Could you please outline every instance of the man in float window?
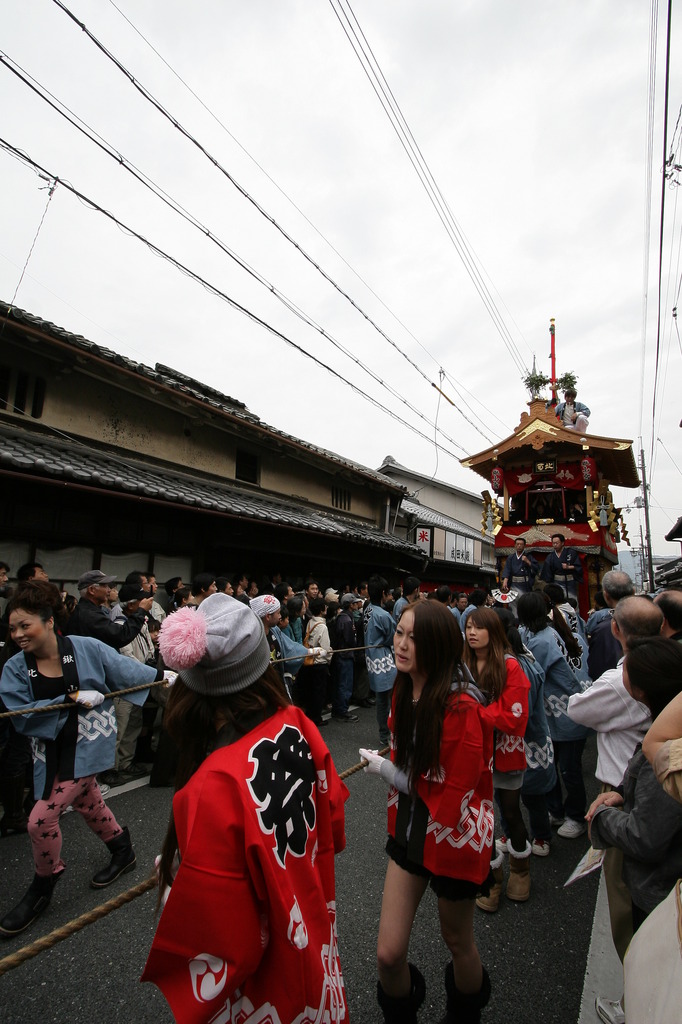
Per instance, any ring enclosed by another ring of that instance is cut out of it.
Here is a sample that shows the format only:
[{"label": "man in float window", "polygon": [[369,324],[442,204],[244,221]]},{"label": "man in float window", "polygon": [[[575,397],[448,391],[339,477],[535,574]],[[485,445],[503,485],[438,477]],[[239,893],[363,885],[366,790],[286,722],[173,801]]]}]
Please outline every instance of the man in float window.
[{"label": "man in float window", "polygon": [[579,556],[575,549],[565,546],[565,536],[560,533],[554,533],[551,538],[553,550],[547,557],[540,572],[540,578],[546,583],[557,583],[562,589],[567,599],[571,597],[578,599],[578,585],[583,579],[583,571]]}]

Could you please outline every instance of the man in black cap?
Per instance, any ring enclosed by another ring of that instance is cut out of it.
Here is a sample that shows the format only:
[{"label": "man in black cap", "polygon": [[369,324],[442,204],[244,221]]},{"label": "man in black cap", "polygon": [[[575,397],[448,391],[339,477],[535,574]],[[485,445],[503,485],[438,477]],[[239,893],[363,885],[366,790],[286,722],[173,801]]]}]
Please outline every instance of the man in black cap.
[{"label": "man in black cap", "polygon": [[356,600],[355,595],[348,593],[341,598],[341,609],[334,622],[334,645],[337,649],[332,664],[332,719],[350,723],[359,721],[359,717],[348,709],[353,690],[354,676],[354,650],[356,646],[356,637],[351,609]]},{"label": "man in black cap", "polygon": [[91,636],[118,650],[130,643],[140,632],[145,623],[153,601],[152,595],[139,601],[139,608],[123,622],[111,620],[105,608],[112,583],[116,581],[116,576],[108,576],[99,570],[90,570],[80,577],[77,584],[80,595],[80,600],[69,620],[64,631],[66,635]]},{"label": "man in black cap", "polygon": [[[123,696],[114,696],[117,727],[116,755],[113,768],[101,775],[99,779],[109,785],[119,785],[134,780],[150,773],[152,765],[137,763],[135,759],[138,741],[144,725],[153,724],[159,706],[150,693],[144,706],[132,702]],[[142,604],[153,600],[152,595],[138,583],[132,582],[123,584],[119,591],[119,598],[124,618],[116,623],[119,629],[137,615]],[[157,655],[150,635],[145,616],[145,620],[136,636],[119,650],[120,654],[157,668]]]}]

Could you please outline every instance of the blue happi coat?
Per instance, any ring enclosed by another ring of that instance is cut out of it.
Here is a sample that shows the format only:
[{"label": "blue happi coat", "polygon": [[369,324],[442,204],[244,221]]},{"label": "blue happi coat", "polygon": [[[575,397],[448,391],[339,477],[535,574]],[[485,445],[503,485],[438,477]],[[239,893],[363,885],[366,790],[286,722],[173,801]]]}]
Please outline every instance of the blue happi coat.
[{"label": "blue happi coat", "polygon": [[[117,730],[113,700],[107,700],[90,710],[81,705],[75,710],[47,712],[17,716],[11,719],[17,732],[31,737],[34,763],[34,792],[37,799],[42,796],[46,775],[46,743],[56,740],[70,715],[78,715],[78,727],[74,763],[74,778],[82,778],[110,769],[114,765]],[[70,640],[74,652],[79,688],[107,694],[113,691],[152,682],[157,678],[157,670],[133,658],[124,656],[108,645],[90,637],[71,636]],[[67,702],[66,694],[52,699],[35,699],[32,684],[24,654],[20,651],[5,664],[0,681],[0,695],[8,710],[33,709]],[[125,699],[142,706],[150,691],[143,690],[127,695]]]},{"label": "blue happi coat", "polygon": [[368,603],[363,612],[364,643],[369,649],[364,652],[371,690],[375,692],[384,692],[392,689],[396,674],[396,669],[393,656],[393,640],[396,624],[391,615],[382,607]]},{"label": "blue happi coat", "polygon": [[527,768],[523,780],[522,793],[530,795],[545,794],[553,789],[556,781],[556,772],[553,745],[544,704],[544,688],[545,676],[544,671],[532,653],[527,650],[523,655],[518,656],[519,663],[530,684],[528,699],[528,722],[524,738]]},{"label": "blue happi coat", "polygon": [[580,668],[572,663],[563,641],[555,630],[548,626],[537,633],[533,633],[525,627],[521,627],[519,631],[523,641],[545,672],[544,701],[552,742],[581,740],[587,736],[589,730],[568,718],[567,711],[568,699],[574,693],[582,692],[590,685],[588,680],[582,681],[580,677]]}]

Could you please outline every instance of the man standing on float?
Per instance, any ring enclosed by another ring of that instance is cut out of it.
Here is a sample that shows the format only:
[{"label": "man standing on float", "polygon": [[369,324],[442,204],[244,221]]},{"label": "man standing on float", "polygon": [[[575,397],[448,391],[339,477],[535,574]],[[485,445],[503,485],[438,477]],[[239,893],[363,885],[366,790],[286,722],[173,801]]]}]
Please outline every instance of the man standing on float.
[{"label": "man standing on float", "polygon": [[517,537],[515,541],[515,552],[507,557],[501,577],[501,590],[505,593],[512,587],[520,593],[527,593],[532,590],[535,578],[540,570],[539,564],[533,556],[525,554],[526,541],[521,537]]},{"label": "man standing on float", "polygon": [[554,533],[551,538],[553,549],[546,558],[540,573],[540,578],[547,583],[556,582],[562,589],[567,599],[572,597],[578,599],[578,585],[583,581],[583,571],[579,556],[575,549],[565,546],[565,536],[560,533]]}]

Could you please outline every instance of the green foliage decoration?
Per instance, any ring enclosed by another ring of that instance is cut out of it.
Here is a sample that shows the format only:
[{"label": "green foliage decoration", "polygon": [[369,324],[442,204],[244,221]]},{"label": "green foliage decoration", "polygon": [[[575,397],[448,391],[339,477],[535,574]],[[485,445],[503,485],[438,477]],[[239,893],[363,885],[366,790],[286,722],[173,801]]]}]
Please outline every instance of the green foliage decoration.
[{"label": "green foliage decoration", "polygon": [[[541,397],[540,392],[546,387],[552,384],[551,378],[544,374],[535,370],[523,377],[523,382],[530,394],[532,399]],[[577,388],[577,376],[570,371],[565,373],[555,381],[556,390],[564,392],[568,388]]]}]

